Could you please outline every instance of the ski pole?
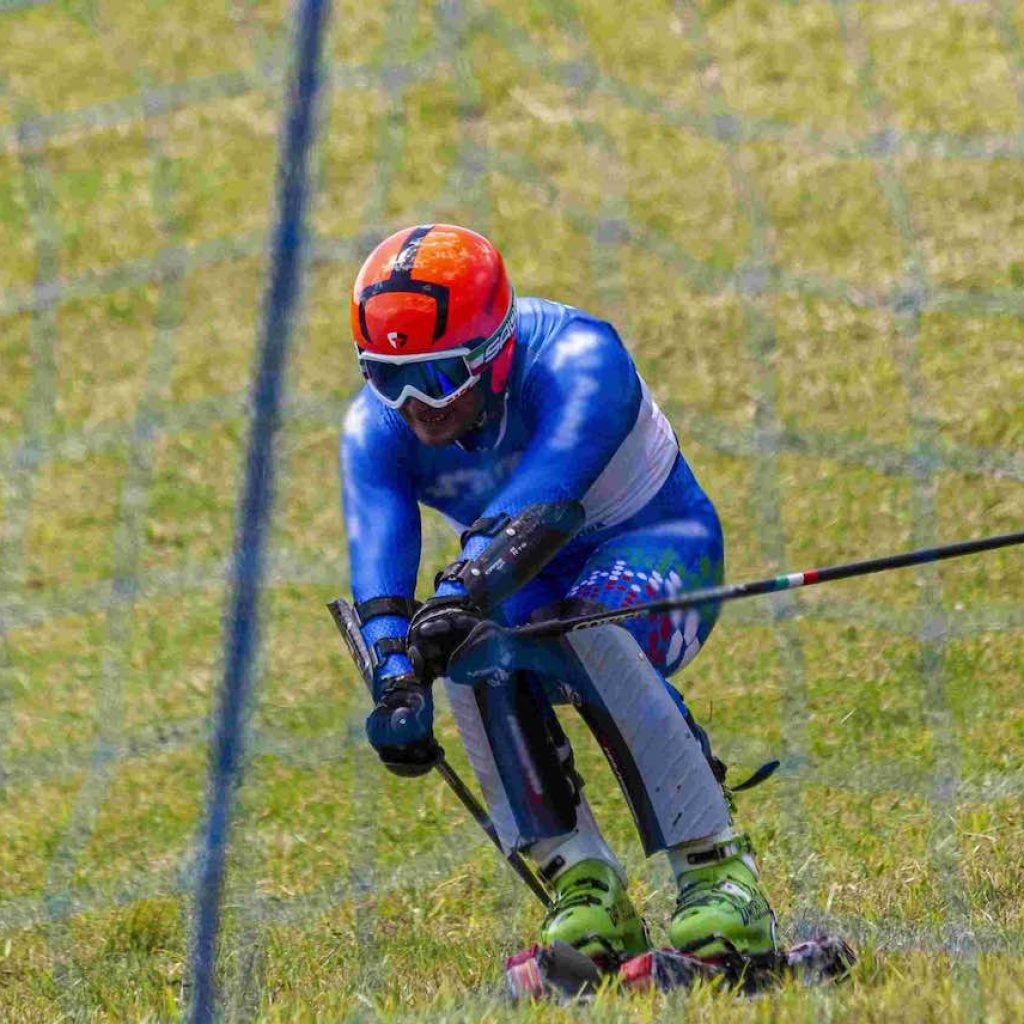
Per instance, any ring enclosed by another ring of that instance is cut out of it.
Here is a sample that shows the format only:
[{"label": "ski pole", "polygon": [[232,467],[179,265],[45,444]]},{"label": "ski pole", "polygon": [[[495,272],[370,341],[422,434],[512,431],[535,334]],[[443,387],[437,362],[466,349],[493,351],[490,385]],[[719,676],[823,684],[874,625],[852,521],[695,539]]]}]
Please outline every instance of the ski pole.
[{"label": "ski pole", "polygon": [[510,854],[505,854],[491,819],[483,807],[445,758],[441,748],[435,767],[458,798],[484,831],[491,841],[521,879],[544,906],[548,907],[552,904],[550,895],[536,874],[523,859],[518,850],[512,850]]},{"label": "ski pole", "polygon": [[720,603],[753,596],[933,562],[1024,543],[1024,532],[1017,532],[923,549],[772,577],[760,580],[699,589],[673,597],[633,606],[592,613],[562,620],[548,620],[510,630],[511,635],[523,638],[538,638],[558,636],[573,631],[621,621],[637,615],[682,610],[713,603]]},{"label": "ski pole", "polygon": [[[516,848],[506,854],[502,846],[494,825],[486,810],[453,767],[447,762],[443,748],[438,746],[438,756],[433,766],[499,852],[529,889],[545,907],[551,906],[551,897],[542,882]],[[372,695],[372,671],[368,652],[365,647],[354,611],[343,599],[339,598],[328,603],[328,608],[365,684]]]}]

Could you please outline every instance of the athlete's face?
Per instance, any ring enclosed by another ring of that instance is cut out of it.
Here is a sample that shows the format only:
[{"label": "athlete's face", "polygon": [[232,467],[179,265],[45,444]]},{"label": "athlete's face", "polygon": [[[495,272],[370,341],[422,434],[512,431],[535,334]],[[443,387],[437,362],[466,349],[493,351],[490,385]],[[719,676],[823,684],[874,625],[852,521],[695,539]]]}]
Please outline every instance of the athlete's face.
[{"label": "athlete's face", "polygon": [[415,398],[409,398],[400,408],[400,413],[420,442],[432,446],[443,446],[454,442],[473,427],[483,411],[484,398],[480,385],[476,385],[449,405],[437,410]]}]

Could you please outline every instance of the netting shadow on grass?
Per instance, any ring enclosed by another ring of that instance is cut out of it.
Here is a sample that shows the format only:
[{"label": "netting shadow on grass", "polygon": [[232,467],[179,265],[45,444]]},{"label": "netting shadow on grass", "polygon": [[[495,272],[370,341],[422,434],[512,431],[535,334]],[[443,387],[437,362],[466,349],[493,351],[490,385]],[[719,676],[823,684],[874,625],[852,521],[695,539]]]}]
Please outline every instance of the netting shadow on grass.
[{"label": "netting shadow on grass", "polygon": [[[348,268],[393,225],[394,200],[415,129],[406,116],[412,90],[440,79],[454,84],[460,106],[458,151],[449,178],[405,220],[434,220],[438,208],[452,210],[484,231],[502,220],[492,179],[499,174],[526,194],[540,194],[554,216],[590,242],[588,273],[607,283],[605,310],[628,317],[629,268],[636,253],[653,254],[690,294],[734,299],[741,313],[744,350],[754,370],[753,420],[743,426],[665,395],[665,406],[684,443],[750,462],[754,496],[747,509],[758,562],[782,569],[788,552],[783,461],[830,462],[909,484],[912,544],[941,541],[939,482],[951,474],[1024,485],[1024,457],[1018,447],[952,442],[931,416],[919,347],[922,318],[932,313],[973,320],[1024,319],[1020,287],[955,287],[930,282],[900,161],[1022,161],[1024,134],[923,132],[898,130],[874,77],[875,64],[852,4],[831,3],[869,128],[857,136],[737,112],[730,105],[700,7],[681,3],[672,14],[697,56],[697,101],[688,107],[605,71],[590,53],[584,14],[565,3],[552,10],[551,22],[577,49],[571,57],[540,44],[496,8],[444,1],[432,12],[434,31],[429,47],[416,42],[416,5],[396,2],[388,10],[387,44],[363,64],[331,63],[324,73],[334,95],[373,89],[384,98],[375,132],[373,181],[355,233],[318,233],[309,241],[308,268]],[[195,869],[188,855],[162,870],[122,879],[116,891],[75,884],[114,767],[203,744],[209,730],[203,716],[175,721],[168,730],[126,731],[120,683],[134,621],[149,598],[222,591],[235,575],[224,558],[160,570],[140,561],[158,439],[244,420],[245,392],[173,402],[164,400],[183,305],[182,280],[264,253],[263,231],[196,242],[183,237],[169,211],[163,218],[159,251],[83,273],[64,274],[47,147],[124,126],[149,126],[154,206],[171,209],[174,192],[156,125],[169,114],[255,93],[280,97],[286,65],[268,62],[253,68],[140,89],[136,95],[86,108],[42,115],[26,109],[0,131],[0,150],[20,161],[36,252],[35,280],[0,292],[0,318],[29,321],[31,374],[17,433],[0,444],[4,529],[0,544],[0,670],[10,673],[9,636],[74,616],[101,616],[103,658],[92,716],[100,727],[93,740],[2,761],[7,792],[45,780],[80,780],[72,812],[47,865],[43,896],[0,900],[0,925],[7,930],[45,924],[58,966],[71,960],[68,919],[109,905],[192,890]],[[963,747],[943,676],[949,640],[1024,629],[1024,606],[1006,601],[975,605],[952,617],[942,604],[938,573],[924,573],[916,607],[845,601],[838,608],[789,596],[730,613],[727,628],[771,630],[787,688],[782,699],[787,825],[796,845],[814,845],[800,797],[809,784],[872,794],[924,786],[932,827],[929,862],[947,905],[947,930],[888,922],[869,927],[817,905],[822,883],[814,863],[796,879],[791,901],[795,932],[831,923],[893,947],[972,953],[1020,949],[1019,934],[972,927],[963,900],[953,812],[959,803],[997,802],[1024,792],[1020,771],[995,771],[978,780],[959,777]],[[934,744],[934,769],[923,774],[869,764],[859,774],[818,762],[807,729],[811,699],[801,623],[854,624],[905,636],[919,652],[918,684]],[[788,426],[779,408],[789,382],[780,378],[776,302],[786,299],[827,302],[893,317],[899,381],[909,406],[910,438],[894,442]],[[893,286],[790,270],[773,250],[773,218],[745,161],[744,146],[761,142],[830,161],[869,162],[900,247],[904,273]],[[620,145],[587,104],[610,101],[668,131],[686,131],[722,153],[728,188],[750,227],[747,245],[733,265],[691,254],[671,233],[631,216]],[[71,428],[57,426],[57,375],[61,312],[74,304],[149,285],[158,289],[145,384],[133,418]],[[122,450],[130,453],[112,536],[111,579],[39,595],[26,582],[26,547],[39,475],[56,462],[92,460]],[[563,125],[601,154],[599,203],[579,202],[532,152],[489,144],[480,123],[491,101],[470,54],[480,43],[501,46],[524,69],[564,89],[571,116],[542,103],[535,116]],[[387,888],[368,855],[348,873],[295,900],[233,897],[252,932],[309,921],[359,895]],[[359,710],[313,743],[261,725],[252,737],[250,758],[267,754],[302,769],[342,759],[361,738]],[[269,556],[264,586],[343,587],[338,567],[276,542]],[[287,426],[327,429],[339,423],[348,395],[319,391],[286,398],[281,411]],[[991,16],[1014,72],[1022,115],[1022,51],[1009,4],[992,4]],[[453,866],[445,854],[434,849],[415,861],[421,875],[443,877]],[[257,1006],[259,980],[254,974],[233,997],[237,1005]],[[355,791],[372,833],[372,778]],[[0,705],[0,744],[8,746],[11,718]],[[334,109],[328,131],[347,130]],[[0,12],[15,18],[24,4],[8,4]]]}]

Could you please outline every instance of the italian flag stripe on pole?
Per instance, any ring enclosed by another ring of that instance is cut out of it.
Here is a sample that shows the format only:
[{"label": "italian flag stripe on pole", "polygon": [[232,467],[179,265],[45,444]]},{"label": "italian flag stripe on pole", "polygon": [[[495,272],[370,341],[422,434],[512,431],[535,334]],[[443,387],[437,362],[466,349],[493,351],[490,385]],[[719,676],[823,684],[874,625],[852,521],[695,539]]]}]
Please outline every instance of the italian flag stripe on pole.
[{"label": "italian flag stripe on pole", "polygon": [[810,570],[805,572],[790,573],[776,578],[776,583],[777,589],[789,589],[796,588],[815,583],[819,578],[819,574],[818,570]]}]

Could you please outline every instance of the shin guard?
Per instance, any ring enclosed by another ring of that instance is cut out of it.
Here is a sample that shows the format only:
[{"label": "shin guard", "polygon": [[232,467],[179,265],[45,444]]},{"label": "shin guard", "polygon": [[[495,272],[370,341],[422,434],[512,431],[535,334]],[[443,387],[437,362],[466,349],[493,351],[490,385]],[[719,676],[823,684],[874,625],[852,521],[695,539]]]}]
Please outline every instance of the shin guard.
[{"label": "shin guard", "polygon": [[572,768],[571,749],[538,682],[528,672],[514,673],[496,685],[484,683],[471,688],[448,683],[447,692],[471,764],[480,783],[502,845],[508,851],[572,832],[577,825],[578,778]]},{"label": "shin guard", "polygon": [[621,627],[614,625],[571,633],[564,639],[573,656],[567,660],[576,670],[566,680],[580,698],[579,710],[605,753],[631,806],[647,855],[685,841],[720,832],[729,826],[730,814],[723,790],[713,773],[702,745],[657,670],[652,666],[632,635]]}]

